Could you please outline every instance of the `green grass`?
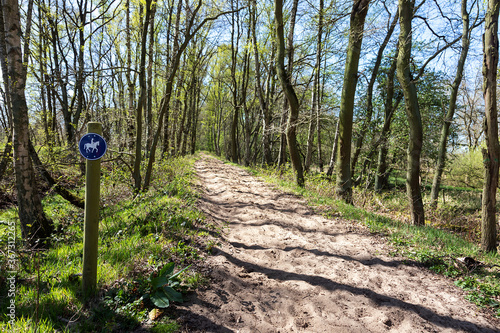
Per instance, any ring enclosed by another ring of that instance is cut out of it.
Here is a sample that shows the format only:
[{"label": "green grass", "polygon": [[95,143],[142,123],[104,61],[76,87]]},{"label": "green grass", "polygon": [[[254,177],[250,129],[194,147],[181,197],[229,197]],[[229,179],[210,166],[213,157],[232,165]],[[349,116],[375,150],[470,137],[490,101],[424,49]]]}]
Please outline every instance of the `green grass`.
[{"label": "green grass", "polygon": [[[149,313],[154,307],[151,302],[143,297],[149,292],[151,274],[170,262],[175,262],[177,270],[203,260],[206,255],[209,231],[218,232],[205,223],[203,214],[197,210],[195,205],[197,197],[193,182],[193,158],[178,158],[158,163],[155,167],[155,178],[148,192],[135,197],[125,181],[130,182],[119,166],[103,166],[99,239],[98,272],[98,294],[86,302],[82,298],[81,277],[83,238],[83,211],[72,206],[59,196],[48,196],[44,198],[44,209],[53,220],[57,231],[50,249],[42,252],[27,251],[23,249],[18,228],[16,246],[19,264],[16,274],[16,318],[14,327],[10,327],[5,311],[9,303],[7,279],[11,275],[3,255],[0,262],[0,331],[29,332],[54,332],[97,332],[130,331],[146,322]],[[206,283],[206,278],[191,268],[181,275],[181,291],[192,290]],[[174,332],[181,329],[174,319],[162,314],[148,328],[153,332]],[[5,221],[0,227],[0,244],[4,249],[7,245],[7,223],[14,220],[18,226],[17,212],[13,208],[0,212],[0,220]]]},{"label": "green grass", "polygon": [[[500,267],[489,267],[500,264],[500,255],[496,253],[484,253],[478,245],[479,233],[478,215],[480,210],[480,203],[477,192],[448,187],[445,191],[445,202],[440,202],[436,210],[430,213],[428,208],[426,226],[418,227],[409,224],[409,211],[406,195],[400,188],[394,188],[390,191],[378,194],[370,190],[357,188],[353,189],[354,206],[335,199],[334,182],[321,174],[311,174],[306,176],[306,186],[302,188],[296,186],[292,172],[288,170],[253,168],[246,168],[252,173],[277,186],[282,190],[304,197],[313,208],[328,217],[341,217],[354,223],[365,225],[372,233],[385,236],[393,246],[393,255],[399,255],[420,263],[432,271],[452,278],[455,284],[463,288],[468,292],[466,299],[493,312],[500,317]],[[484,265],[470,270],[461,264],[459,258],[470,257]],[[425,197],[424,202],[429,203],[429,193],[424,193]]]}]

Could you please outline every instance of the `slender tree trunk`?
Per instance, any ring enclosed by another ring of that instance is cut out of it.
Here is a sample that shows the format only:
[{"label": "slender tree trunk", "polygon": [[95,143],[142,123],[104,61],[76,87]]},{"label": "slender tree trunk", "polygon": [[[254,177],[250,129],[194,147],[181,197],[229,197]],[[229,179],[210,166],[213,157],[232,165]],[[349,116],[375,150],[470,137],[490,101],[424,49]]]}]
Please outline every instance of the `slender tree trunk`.
[{"label": "slender tree trunk", "polygon": [[[177,133],[177,138],[175,151],[178,156],[181,152],[181,145],[182,139],[184,132],[185,125],[188,112],[190,100],[189,99],[190,95],[188,90],[186,90],[184,96],[184,100],[182,113],[180,119],[178,128]],[[190,86],[190,82],[188,80],[187,85]]]},{"label": "slender tree trunk", "polygon": [[[294,171],[296,175],[296,182],[298,186],[303,187],[304,183],[303,169],[301,160],[297,145],[296,134],[296,129],[299,112],[299,102],[289,76],[284,66],[285,50],[283,15],[283,0],[275,0],[275,11],[276,31],[278,44],[277,61],[277,71],[284,92],[289,104],[290,109],[287,126],[287,139],[290,157]],[[294,0],[294,5],[295,7],[299,0]]]},{"label": "slender tree trunk", "polygon": [[[244,117],[243,125],[242,129],[245,143],[245,151],[244,162],[247,167],[250,163],[251,148],[250,139],[251,131],[249,131],[251,124],[250,125],[251,118],[248,107],[247,102],[247,96],[250,72],[250,51],[247,47],[244,52],[243,61],[243,71],[242,75],[241,82],[239,101],[240,108],[242,108]],[[250,44],[251,42],[251,29],[247,29],[247,43]]]},{"label": "slender tree trunk", "polygon": [[437,201],[440,188],[442,175],[446,161],[446,150],[450,127],[452,123],[456,107],[458,92],[463,76],[463,71],[469,48],[470,40],[469,18],[469,14],[467,10],[467,0],[462,0],[462,4],[461,9],[463,26],[462,37],[462,47],[460,57],[457,66],[456,75],[451,88],[450,102],[449,102],[447,114],[445,116],[441,131],[441,133],[437,163],[431,191],[431,207],[437,207]]},{"label": "slender tree trunk", "polygon": [[[75,135],[74,132],[74,128],[72,125],[71,113],[69,109],[69,105],[67,87],[67,82],[63,78],[61,71],[61,65],[59,59],[58,45],[59,39],[58,22],[53,20],[52,16],[48,15],[47,14],[47,18],[50,25],[51,33],[51,39],[53,51],[54,73],[55,78],[61,90],[60,98],[61,110],[63,114],[64,126],[67,142],[70,146]],[[55,89],[52,94],[55,99],[56,95]],[[58,9],[56,5],[55,11],[57,15]],[[55,101],[54,101],[53,105],[55,106]],[[56,119],[54,116],[54,122]]]},{"label": "slender tree trunk", "polygon": [[[0,67],[2,74],[3,82],[4,86],[6,115],[8,126],[12,132],[12,108],[10,88],[10,81],[7,63],[7,53],[5,40],[6,40],[5,32],[4,27],[4,21],[2,13],[0,13]],[[12,138],[8,141],[11,142]]]},{"label": "slender tree trunk", "polygon": [[[233,115],[231,124],[230,135],[231,159],[233,163],[238,163],[238,152],[237,131],[239,115],[239,111],[240,107],[238,99],[238,85],[236,76],[237,57],[238,53],[240,32],[239,17],[238,13],[233,12],[231,16],[232,20],[231,33],[231,78],[232,86],[231,90],[232,94],[233,111]],[[231,3],[231,9],[234,10],[234,0]]]},{"label": "slender tree trunk", "polygon": [[323,45],[322,42],[324,14],[324,0],[320,0],[319,16],[318,25],[317,48],[316,54],[317,70],[315,80],[316,90],[315,88],[316,96],[316,105],[317,145],[317,155],[319,170],[322,174],[323,170],[323,161],[321,139],[321,125],[320,118],[321,114],[322,96],[322,88],[320,82],[321,77],[320,72],[321,72],[322,50]]},{"label": "slender tree trunk", "polygon": [[367,92],[366,116],[363,122],[355,147],[355,151],[353,155],[351,169],[351,175],[354,175],[355,169],[362,147],[364,139],[369,128],[371,124],[372,117],[373,111],[373,92],[380,66],[386,46],[387,46],[397,24],[399,16],[399,12],[397,12],[392,21],[389,27],[388,33],[385,38],[378,51],[377,56],[370,80],[368,84]]},{"label": "slender tree trunk", "polygon": [[0,41],[6,46],[8,69],[10,80],[11,105],[13,114],[14,132],[13,140],[14,146],[14,166],[16,178],[16,185],[18,200],[18,211],[23,237],[27,244],[34,246],[41,246],[43,242],[47,242],[54,229],[52,221],[45,215],[36,185],[34,171],[29,154],[29,125],[28,110],[25,96],[26,68],[23,63],[20,36],[22,36],[18,0],[2,0],[1,8],[4,21],[4,25],[5,39]]},{"label": "slender tree trunk", "polygon": [[45,145],[51,149],[52,143],[49,127],[49,110],[47,107],[46,91],[48,92],[49,88],[48,87],[47,73],[46,66],[44,59],[47,59],[44,35],[45,34],[41,6],[42,8],[43,4],[39,4],[38,9],[38,22],[40,31],[39,34],[39,41],[38,39],[39,46],[38,50],[39,54],[40,92],[41,103],[42,111],[42,119],[45,137]]},{"label": "slender tree trunk", "polygon": [[414,6],[414,0],[399,0],[400,24],[399,49],[397,64],[397,76],[403,91],[405,102],[405,106],[409,127],[410,136],[408,150],[407,179],[406,181],[408,198],[410,205],[411,220],[413,225],[425,225],[423,204],[420,187],[420,157],[422,148],[423,132],[420,112],[415,84],[413,81],[410,68],[410,63],[412,43],[412,22]]},{"label": "slender tree trunk", "polygon": [[498,129],[497,94],[496,90],[498,70],[497,72],[499,54],[498,47],[498,23],[500,0],[488,0],[488,6],[486,14],[485,27],[485,31],[483,37],[483,74],[484,78],[483,82],[485,106],[485,113],[484,131],[486,139],[486,149],[482,149],[485,171],[485,178],[483,190],[482,201],[481,244],[482,249],[488,252],[493,252],[497,251],[496,236],[497,232],[496,227],[496,197],[499,173],[499,158],[500,153]]},{"label": "slender tree trunk", "polygon": [[349,37],[343,87],[341,99],[339,119],[339,146],[336,167],[337,172],[336,187],[336,195],[348,203],[352,203],[352,185],[350,165],[351,159],[351,148],[353,117],[354,101],[358,75],[358,67],[363,35],[365,19],[368,11],[369,0],[355,0],[351,13]]},{"label": "slender tree trunk", "polygon": [[328,169],[326,175],[329,177],[333,175],[334,167],[337,154],[338,147],[339,129],[339,121],[337,121],[335,132],[334,141],[332,147],[331,156]]},{"label": "slender tree trunk", "polygon": [[287,144],[286,137],[286,127],[288,116],[289,103],[285,95],[285,97],[283,100],[281,117],[280,120],[280,124],[279,141],[280,141],[278,157],[278,168],[285,165],[287,162],[287,157],[286,148]]},{"label": "slender tree trunk", "polygon": [[[393,103],[394,93],[394,80],[397,63],[397,57],[395,57],[392,62],[387,76],[385,108],[384,113],[384,126],[380,135],[380,144],[377,163],[377,170],[375,178],[375,190],[379,192],[383,189],[388,187],[387,157],[388,151],[388,145],[387,138],[390,132],[390,126],[395,107]],[[397,49],[396,55],[398,53]]]},{"label": "slender tree trunk", "polygon": [[195,106],[193,123],[191,131],[191,137],[190,144],[191,152],[190,150],[191,155],[194,155],[196,150],[196,146],[197,132],[199,120],[200,111],[201,95],[201,86],[203,79],[204,78],[198,78],[196,84],[196,101]]},{"label": "slender tree trunk", "polygon": [[[7,169],[7,167],[12,161],[12,132],[9,132],[7,136],[7,140],[0,162],[0,180],[2,180]],[[3,39],[1,37],[0,39],[0,44]],[[0,27],[1,29],[2,25],[0,22]],[[2,16],[0,12],[0,17]]]},{"label": "slender tree trunk", "polygon": [[142,158],[142,145],[143,123],[143,109],[146,103],[147,86],[146,81],[146,67],[147,45],[148,27],[150,22],[151,12],[151,6],[152,0],[146,0],[146,9],[143,27],[142,26],[141,43],[141,48],[139,70],[139,74],[140,94],[135,115],[136,121],[135,155],[133,176],[134,180],[134,189],[137,194],[141,189],[141,176],[140,169]]},{"label": "slender tree trunk", "polygon": [[131,152],[134,147],[134,117],[135,109],[134,111],[135,88],[135,78],[133,81],[132,70],[132,60],[131,31],[132,33],[130,22],[130,0],[127,0],[125,5],[126,7],[126,38],[127,68],[125,73],[126,77],[127,85],[128,109],[125,115],[128,120],[126,123],[127,125],[127,147]]},{"label": "slender tree trunk", "polygon": [[76,131],[78,127],[79,120],[83,111],[84,107],[84,90],[85,78],[84,74],[85,66],[84,54],[85,46],[85,41],[86,41],[84,33],[85,26],[87,25],[87,15],[88,11],[86,7],[87,3],[86,0],[83,5],[79,2],[79,15],[80,25],[78,31],[79,40],[78,55],[78,68],[76,76],[75,88],[77,96],[77,101],[76,109],[71,120],[71,129],[72,127],[71,135],[68,139],[68,143],[72,146],[76,146]]},{"label": "slender tree trunk", "polygon": [[[294,55],[294,31],[298,6],[298,0],[293,0],[292,4],[292,8],[290,13],[289,26],[286,51],[288,60],[287,71],[286,70],[287,78],[291,85],[292,79]],[[285,93],[283,104],[281,123],[280,151],[278,161],[278,167],[284,165],[287,159],[286,156],[286,149],[287,141],[289,146],[289,142],[287,139],[287,133],[290,126],[290,117],[294,117],[289,114],[290,102],[288,98]],[[300,159],[297,147],[297,157]],[[275,65],[279,67],[280,63]],[[294,163],[292,160],[292,167]],[[291,155],[289,159],[292,159]],[[278,50],[279,52],[279,45]],[[279,77],[279,71],[278,74]]]},{"label": "slender tree trunk", "polygon": [[153,67],[155,56],[154,52],[155,40],[155,25],[154,21],[156,12],[156,4],[152,4],[152,7],[150,17],[150,30],[149,53],[148,57],[147,80],[147,107],[145,115],[146,120],[147,138],[146,151],[149,156],[149,150],[151,146],[152,136],[152,130],[153,122],[152,118],[153,100]]},{"label": "slender tree trunk", "polygon": [[[254,56],[255,76],[255,84],[259,101],[260,109],[263,121],[262,124],[262,131],[263,165],[272,165],[272,157],[270,143],[271,145],[271,131],[270,127],[271,119],[271,113],[269,109],[262,85],[261,73],[258,47],[256,31],[257,11],[256,4],[256,0],[251,0],[251,23],[252,43]],[[247,134],[250,134],[250,129],[247,127]],[[250,146],[248,142],[246,146]]]},{"label": "slender tree trunk", "polygon": [[320,6],[318,16],[318,30],[316,48],[316,59],[314,71],[311,106],[310,113],[309,125],[306,154],[304,166],[305,171],[308,172],[312,161],[314,135],[314,131],[317,130],[317,145],[318,163],[322,169],[320,136],[320,104],[319,100],[320,94],[320,76],[322,41],[323,19],[324,0],[320,0]]},{"label": "slender tree trunk", "polygon": [[[170,151],[171,155],[175,155],[175,126],[172,125],[173,129],[170,136],[169,130],[170,106],[170,101],[165,106],[165,119],[163,125],[163,118],[161,117],[163,129],[163,143],[162,154],[163,156]],[[182,11],[182,5],[183,1],[179,0],[177,6],[174,25],[174,31],[172,53],[170,55],[170,50],[167,43],[167,54],[169,57],[168,68],[170,69],[173,63],[170,59],[172,54],[177,56],[179,51],[180,18]],[[176,113],[180,106],[181,89],[177,89],[176,95],[176,99],[174,105],[174,110]],[[183,76],[185,72],[181,71],[181,76],[177,83],[177,87],[182,87],[183,83]],[[168,27],[170,28],[171,24],[171,12],[169,15]],[[167,42],[169,39],[170,34],[167,35]]]},{"label": "slender tree trunk", "polygon": [[[318,120],[316,116],[317,112],[316,107],[316,74],[315,72],[314,76],[314,80],[311,106],[309,114],[309,120],[308,133],[306,150],[306,154],[304,164],[304,168],[305,172],[309,172],[310,167],[312,162],[312,155],[314,147],[314,132],[317,127],[317,122]],[[318,71],[318,68],[314,69]]]}]

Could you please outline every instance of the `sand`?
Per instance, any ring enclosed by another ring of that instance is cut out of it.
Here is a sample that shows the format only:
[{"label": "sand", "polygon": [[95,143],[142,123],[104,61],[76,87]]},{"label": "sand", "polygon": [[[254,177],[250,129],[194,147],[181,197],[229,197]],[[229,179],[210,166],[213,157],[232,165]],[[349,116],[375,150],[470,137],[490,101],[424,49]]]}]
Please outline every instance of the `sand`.
[{"label": "sand", "polygon": [[361,226],[341,218],[328,219],[312,212],[301,198],[279,191],[243,170],[203,154],[195,166],[202,191],[199,207],[206,213],[208,220],[220,226],[227,225],[222,234],[221,244],[207,260],[211,281],[209,287],[188,295],[186,302],[176,308],[185,332],[416,332],[500,332],[500,322],[463,298],[464,292],[453,284],[451,280],[433,273],[419,265],[389,254],[391,249],[383,237],[371,234]]}]

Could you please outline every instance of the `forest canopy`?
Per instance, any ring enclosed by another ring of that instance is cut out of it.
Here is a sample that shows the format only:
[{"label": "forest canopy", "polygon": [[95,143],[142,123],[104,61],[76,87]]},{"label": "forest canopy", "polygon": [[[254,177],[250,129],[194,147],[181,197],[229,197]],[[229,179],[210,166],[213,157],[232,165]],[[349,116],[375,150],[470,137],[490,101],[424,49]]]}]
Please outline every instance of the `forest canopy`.
[{"label": "forest canopy", "polygon": [[[483,78],[491,67],[484,70],[482,37],[488,16],[495,22],[495,12],[488,14],[487,4],[480,1],[350,1],[233,1],[38,0],[22,1],[3,0],[0,46],[1,63],[0,120],[4,149],[0,172],[4,177],[13,145],[16,150],[19,133],[24,133],[24,154],[52,185],[56,184],[53,174],[65,165],[84,165],[75,147],[89,121],[100,122],[109,147],[107,159],[120,162],[135,193],[148,190],[154,177],[153,166],[159,160],[206,150],[238,163],[271,167],[293,167],[299,185],[304,185],[304,174],[324,173],[336,181],[337,194],[349,202],[353,187],[372,187],[378,191],[390,188],[390,177],[406,179],[411,222],[418,225],[425,224],[421,187],[432,184],[431,206],[435,205],[441,184],[479,189],[484,186],[496,187],[495,179],[484,183],[481,150],[496,151],[482,125],[494,105],[485,103]],[[17,114],[17,101],[23,95],[27,115]],[[18,29],[20,39],[13,38],[12,29]],[[79,205],[78,199],[66,192],[67,197]],[[493,251],[490,238],[485,248]]]}]

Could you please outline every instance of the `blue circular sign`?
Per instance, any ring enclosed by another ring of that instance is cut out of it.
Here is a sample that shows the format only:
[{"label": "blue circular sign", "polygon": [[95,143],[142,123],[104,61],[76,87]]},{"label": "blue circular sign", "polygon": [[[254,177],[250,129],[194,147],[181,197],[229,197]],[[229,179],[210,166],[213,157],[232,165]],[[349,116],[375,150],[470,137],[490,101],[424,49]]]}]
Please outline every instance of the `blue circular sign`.
[{"label": "blue circular sign", "polygon": [[107,144],[103,137],[96,133],[88,133],[81,138],[79,142],[79,151],[83,157],[89,160],[96,160],[101,158],[105,153],[107,149]]}]

